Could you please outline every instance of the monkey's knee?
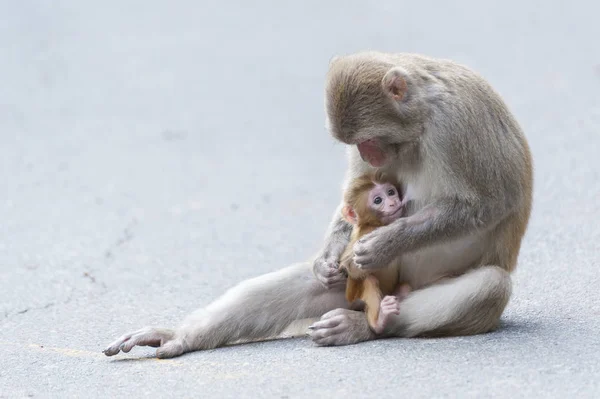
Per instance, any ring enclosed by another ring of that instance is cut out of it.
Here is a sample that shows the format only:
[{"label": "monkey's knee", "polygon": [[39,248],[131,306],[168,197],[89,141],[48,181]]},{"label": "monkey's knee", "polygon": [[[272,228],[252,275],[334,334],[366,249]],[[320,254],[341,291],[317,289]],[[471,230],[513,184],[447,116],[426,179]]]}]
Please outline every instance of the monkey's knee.
[{"label": "monkey's knee", "polygon": [[[500,318],[507,304],[511,294],[511,279],[508,272],[497,266],[482,266],[458,277],[448,279],[438,285],[439,289],[433,286],[428,299],[425,303],[436,304],[425,320],[419,316],[428,312],[417,312],[413,320],[420,322],[409,325],[405,335],[410,336],[423,336],[427,337],[475,335],[490,332],[498,326]],[[411,294],[406,301],[414,298]],[[441,300],[444,306],[437,305]],[[428,288],[421,292],[426,294]],[[406,306],[412,303],[406,302]]]},{"label": "monkey's knee", "polygon": [[476,294],[472,296],[466,307],[464,315],[455,325],[451,326],[451,332],[455,335],[472,335],[486,333],[495,330],[510,298],[512,291],[512,284],[510,274],[505,270],[496,266],[484,266],[472,272],[476,277],[477,286]]},{"label": "monkey's knee", "polygon": [[502,314],[507,305],[512,294],[512,280],[509,272],[497,266],[488,266],[483,268],[485,274],[487,275],[488,287],[487,297],[482,302],[482,313],[487,315],[489,319],[489,326],[487,326],[487,331],[495,329]]},{"label": "monkey's knee", "polygon": [[512,280],[509,272],[497,266],[484,266],[475,271],[481,274],[481,297],[482,301],[487,303],[491,308],[491,310],[499,310],[501,314],[512,295]]}]

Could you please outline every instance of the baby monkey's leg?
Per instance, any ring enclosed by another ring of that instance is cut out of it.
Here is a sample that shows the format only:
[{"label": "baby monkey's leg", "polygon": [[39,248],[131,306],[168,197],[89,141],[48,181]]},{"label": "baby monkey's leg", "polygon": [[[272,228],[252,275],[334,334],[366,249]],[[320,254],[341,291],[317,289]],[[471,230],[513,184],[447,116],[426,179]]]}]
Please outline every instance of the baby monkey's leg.
[{"label": "baby monkey's leg", "polygon": [[391,315],[393,314],[398,315],[399,313],[400,307],[399,303],[408,296],[411,291],[411,286],[405,283],[399,285],[394,292],[393,295],[385,296],[381,302],[376,327],[372,329],[378,334],[381,334],[384,330]]},{"label": "baby monkey's leg", "polygon": [[377,327],[380,305],[382,298],[382,294],[379,285],[379,281],[375,276],[369,275],[362,281],[363,287],[361,298],[364,302],[366,306],[366,313],[369,326],[373,329]]},{"label": "baby monkey's leg", "polygon": [[398,315],[400,310],[398,298],[395,296],[385,296],[381,302],[380,307],[379,314],[377,319],[376,326],[372,329],[376,334],[380,334],[384,331],[385,327],[389,320],[392,314]]}]

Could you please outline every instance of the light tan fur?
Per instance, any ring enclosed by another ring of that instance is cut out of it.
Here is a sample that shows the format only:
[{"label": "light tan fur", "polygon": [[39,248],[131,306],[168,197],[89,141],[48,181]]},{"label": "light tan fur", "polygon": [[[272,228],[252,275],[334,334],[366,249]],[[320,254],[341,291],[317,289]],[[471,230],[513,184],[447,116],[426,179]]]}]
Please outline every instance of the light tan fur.
[{"label": "light tan fur", "polygon": [[[330,66],[326,90],[329,129],[334,137],[348,144],[350,170],[346,181],[373,169],[361,159],[355,144],[378,137],[393,161],[383,167],[387,173],[394,173],[403,184],[405,193],[413,202],[413,210],[404,231],[415,231],[422,235],[420,242],[404,242],[406,252],[401,254],[402,276],[416,290],[403,303],[391,335],[448,335],[481,333],[494,328],[510,297],[511,287],[509,273],[515,269],[522,239],[528,223],[532,200],[532,163],[529,148],[520,128],[498,95],[481,77],[465,67],[450,61],[409,54],[362,53],[335,59]],[[400,91],[386,91],[391,76],[401,76]],[[427,227],[435,223],[449,227],[439,233],[429,232]],[[462,286],[472,288],[463,302],[459,294]],[[482,279],[479,286],[462,281]],[[448,291],[450,298],[436,295]]]},{"label": "light tan fur", "polygon": [[158,357],[173,357],[189,351],[213,348],[240,340],[255,340],[280,334],[289,325],[299,319],[321,317],[310,329],[310,336],[317,345],[346,345],[385,336],[401,337],[479,334],[495,329],[512,293],[510,273],[515,269],[522,239],[527,227],[532,203],[532,159],[523,132],[501,98],[483,78],[468,68],[453,62],[419,55],[367,52],[338,57],[331,62],[326,83],[327,126],[332,136],[348,145],[349,162],[345,186],[356,177],[374,170],[360,155],[356,145],[367,140],[376,140],[387,161],[381,169],[397,177],[410,204],[408,216],[368,234],[353,246],[356,262],[365,270],[372,271],[398,257],[401,263],[401,278],[415,289],[400,303],[399,314],[392,317],[384,335],[375,335],[364,313],[348,309],[344,294],[345,282],[339,267],[340,259],[349,242],[352,228],[340,215],[341,205],[332,219],[323,248],[312,262],[301,263],[239,283],[222,296],[191,315],[176,329],[146,328],[121,336],[103,351],[108,356],[130,351],[136,345],[156,346]]}]

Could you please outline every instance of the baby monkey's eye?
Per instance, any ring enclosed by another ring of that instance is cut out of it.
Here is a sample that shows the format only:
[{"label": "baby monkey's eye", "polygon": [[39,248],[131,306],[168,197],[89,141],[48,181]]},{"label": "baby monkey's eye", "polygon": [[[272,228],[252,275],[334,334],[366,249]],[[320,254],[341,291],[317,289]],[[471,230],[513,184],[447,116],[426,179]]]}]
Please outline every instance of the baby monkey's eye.
[{"label": "baby monkey's eye", "polygon": [[375,197],[373,202],[377,205],[381,204],[382,202],[382,198],[380,197]]},{"label": "baby monkey's eye", "polygon": [[391,189],[386,193],[390,196],[394,196],[396,193],[394,189]]}]

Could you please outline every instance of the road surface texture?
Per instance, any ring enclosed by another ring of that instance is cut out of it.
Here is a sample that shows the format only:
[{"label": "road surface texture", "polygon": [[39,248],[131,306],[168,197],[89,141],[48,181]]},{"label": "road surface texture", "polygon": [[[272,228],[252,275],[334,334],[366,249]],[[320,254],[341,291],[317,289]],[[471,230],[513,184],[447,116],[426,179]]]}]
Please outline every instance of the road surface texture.
[{"label": "road surface texture", "polygon": [[[4,2],[0,6],[0,373],[0,397],[270,397],[277,398],[382,397],[596,397],[600,396],[600,31],[598,2],[482,2],[306,1],[300,2],[92,1]],[[330,57],[366,49],[413,52],[454,59],[479,71],[502,94],[524,128],[533,150],[536,171],[534,211],[514,278],[514,294],[498,331],[482,336],[445,339],[394,339],[337,348],[319,348],[304,338],[228,347],[161,361],[151,358],[155,350],[143,347],[108,359],[100,351],[121,333],[148,325],[175,326],[187,313],[208,302],[239,281],[309,258],[318,250],[329,219],[340,198],[340,183],[345,166],[344,151],[324,130],[323,85]]]}]

